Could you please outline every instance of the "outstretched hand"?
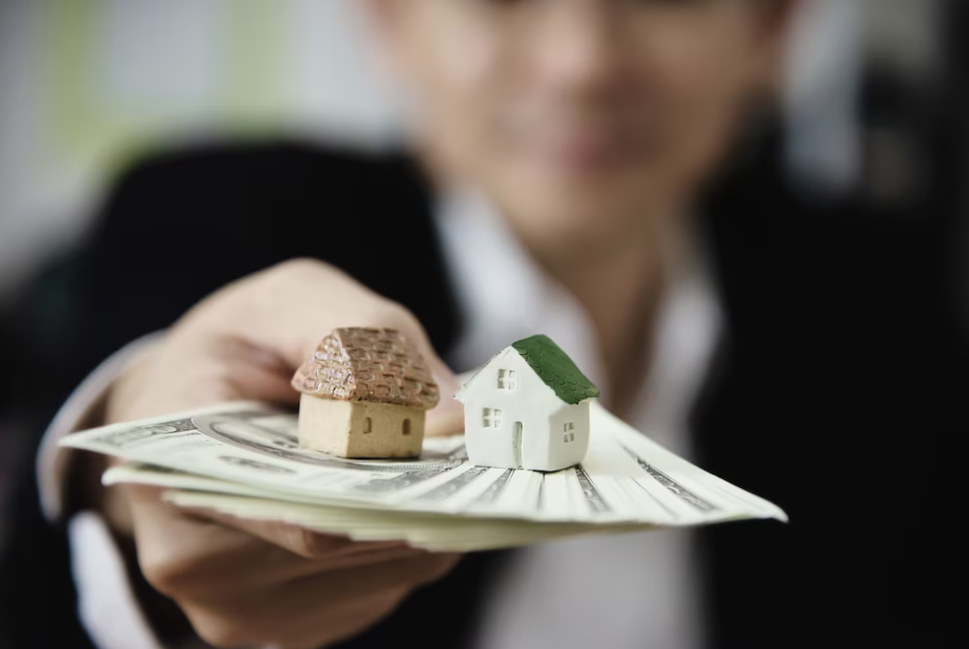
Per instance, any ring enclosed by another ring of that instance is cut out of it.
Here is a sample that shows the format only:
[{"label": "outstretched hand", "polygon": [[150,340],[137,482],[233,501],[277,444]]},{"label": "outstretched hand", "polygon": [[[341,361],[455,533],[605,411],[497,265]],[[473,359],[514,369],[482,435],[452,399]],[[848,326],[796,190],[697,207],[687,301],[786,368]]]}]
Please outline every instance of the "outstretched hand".
[{"label": "outstretched hand", "polygon": [[[430,553],[399,543],[358,543],[346,538],[316,533],[290,524],[240,519],[206,510],[190,511],[164,503],[157,488],[125,485],[108,488],[101,507],[115,530],[134,537],[140,569],[150,584],[179,604],[202,639],[216,646],[271,645],[289,649],[322,647],[360,632],[389,614],[413,589],[441,578],[458,562],[459,555]],[[435,353],[417,319],[404,308],[377,295],[338,270],[313,260],[291,261],[239,281],[210,296],[185,315],[145,356],[116,382],[109,395],[106,413],[108,423],[146,418],[232,400],[252,400],[296,404],[300,396],[289,384],[294,372],[330,330],[345,326],[389,327],[401,331],[421,351],[441,389],[441,403],[427,413],[425,435],[458,433],[463,427],[463,408],[451,396],[457,388],[456,378]]]}]

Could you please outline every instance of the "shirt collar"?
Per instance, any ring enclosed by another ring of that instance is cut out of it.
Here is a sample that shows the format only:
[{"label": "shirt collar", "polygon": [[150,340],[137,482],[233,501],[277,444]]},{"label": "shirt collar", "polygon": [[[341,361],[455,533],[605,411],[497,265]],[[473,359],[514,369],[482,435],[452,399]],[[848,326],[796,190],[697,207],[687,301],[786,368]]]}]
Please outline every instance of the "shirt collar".
[{"label": "shirt collar", "polygon": [[[496,352],[519,339],[541,332],[561,346],[596,385],[605,385],[605,373],[592,324],[585,310],[568,292],[536,264],[503,219],[482,196],[465,190],[440,196],[435,214],[446,263],[452,278],[465,327],[447,360],[458,371],[469,371],[483,364]],[[690,453],[684,432],[687,413],[706,371],[721,323],[720,310],[708,274],[698,251],[697,238],[690,233],[663,298],[653,339],[649,346],[652,368],[628,417],[631,424],[674,452],[687,457]]]}]

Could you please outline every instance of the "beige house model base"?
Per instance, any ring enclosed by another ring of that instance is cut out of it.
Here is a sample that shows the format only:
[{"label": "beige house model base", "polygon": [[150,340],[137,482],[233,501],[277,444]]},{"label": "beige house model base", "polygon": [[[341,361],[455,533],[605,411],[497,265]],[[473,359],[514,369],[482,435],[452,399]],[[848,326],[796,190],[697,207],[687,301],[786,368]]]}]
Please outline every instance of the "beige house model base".
[{"label": "beige house model base", "polygon": [[342,328],[336,330],[322,341],[313,355],[294,375],[291,385],[302,393],[299,416],[299,439],[302,447],[348,458],[394,458],[417,457],[421,454],[424,431],[425,411],[438,403],[439,391],[424,360],[414,345],[394,329]]},{"label": "beige house model base", "polygon": [[418,457],[421,452],[424,428],[425,411],[421,409],[380,403],[361,401],[353,402],[320,398],[303,393],[300,400],[299,429],[300,446],[338,456],[351,458],[399,458]]}]

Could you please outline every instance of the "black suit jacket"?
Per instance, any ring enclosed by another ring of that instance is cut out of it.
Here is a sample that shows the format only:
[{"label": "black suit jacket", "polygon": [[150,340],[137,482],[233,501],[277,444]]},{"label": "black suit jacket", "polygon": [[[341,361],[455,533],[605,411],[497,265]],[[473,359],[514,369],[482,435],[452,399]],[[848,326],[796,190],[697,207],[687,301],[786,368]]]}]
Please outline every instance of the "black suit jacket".
[{"label": "black suit jacket", "polygon": [[[960,554],[952,521],[962,513],[954,469],[964,421],[966,349],[956,312],[953,234],[957,225],[944,176],[909,205],[874,206],[861,196],[819,206],[796,196],[777,172],[776,158],[765,153],[734,166],[735,174],[711,189],[701,226],[725,311],[726,336],[691,423],[702,466],[785,507],[792,523],[737,523],[705,529],[696,559],[702,566],[710,647],[951,646],[966,636],[948,587],[961,587],[952,572]],[[135,165],[120,179],[83,247],[44,277],[23,307],[20,324],[33,371],[47,383],[32,410],[47,413],[101,359],[139,336],[168,326],[197,301],[236,278],[294,257],[316,257],[343,268],[365,284],[410,308],[425,325],[436,348],[446,354],[461,326],[432,225],[430,191],[416,166],[406,157],[364,157],[290,143],[242,146],[213,146],[162,155]],[[51,530],[41,521],[27,486],[2,580],[0,608],[12,647],[81,647],[86,641],[77,626],[63,530]],[[388,647],[415,641],[427,647],[466,647],[490,579],[501,564],[501,553],[473,554],[452,576],[412,597],[400,611],[347,646]]]}]

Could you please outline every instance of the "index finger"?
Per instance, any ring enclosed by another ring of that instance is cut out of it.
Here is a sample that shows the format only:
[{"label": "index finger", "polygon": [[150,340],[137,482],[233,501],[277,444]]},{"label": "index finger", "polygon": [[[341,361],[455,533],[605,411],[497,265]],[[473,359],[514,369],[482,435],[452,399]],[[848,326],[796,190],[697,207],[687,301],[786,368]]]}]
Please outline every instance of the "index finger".
[{"label": "index finger", "polygon": [[344,535],[325,534],[279,520],[245,518],[227,514],[211,508],[183,507],[167,502],[163,497],[168,488],[136,484],[117,485],[127,494],[133,513],[137,512],[151,525],[160,521],[171,523],[171,516],[187,516],[219,523],[263,540],[306,558],[318,558],[326,556],[343,556],[392,549],[411,548],[404,541],[357,542]]},{"label": "index finger", "polygon": [[207,519],[236,529],[284,548],[307,559],[333,558],[343,558],[365,555],[379,556],[387,551],[409,550],[408,554],[417,554],[423,552],[412,547],[403,541],[356,541],[347,536],[322,533],[280,520],[259,519],[240,517],[209,508],[178,507],[185,514]]}]

